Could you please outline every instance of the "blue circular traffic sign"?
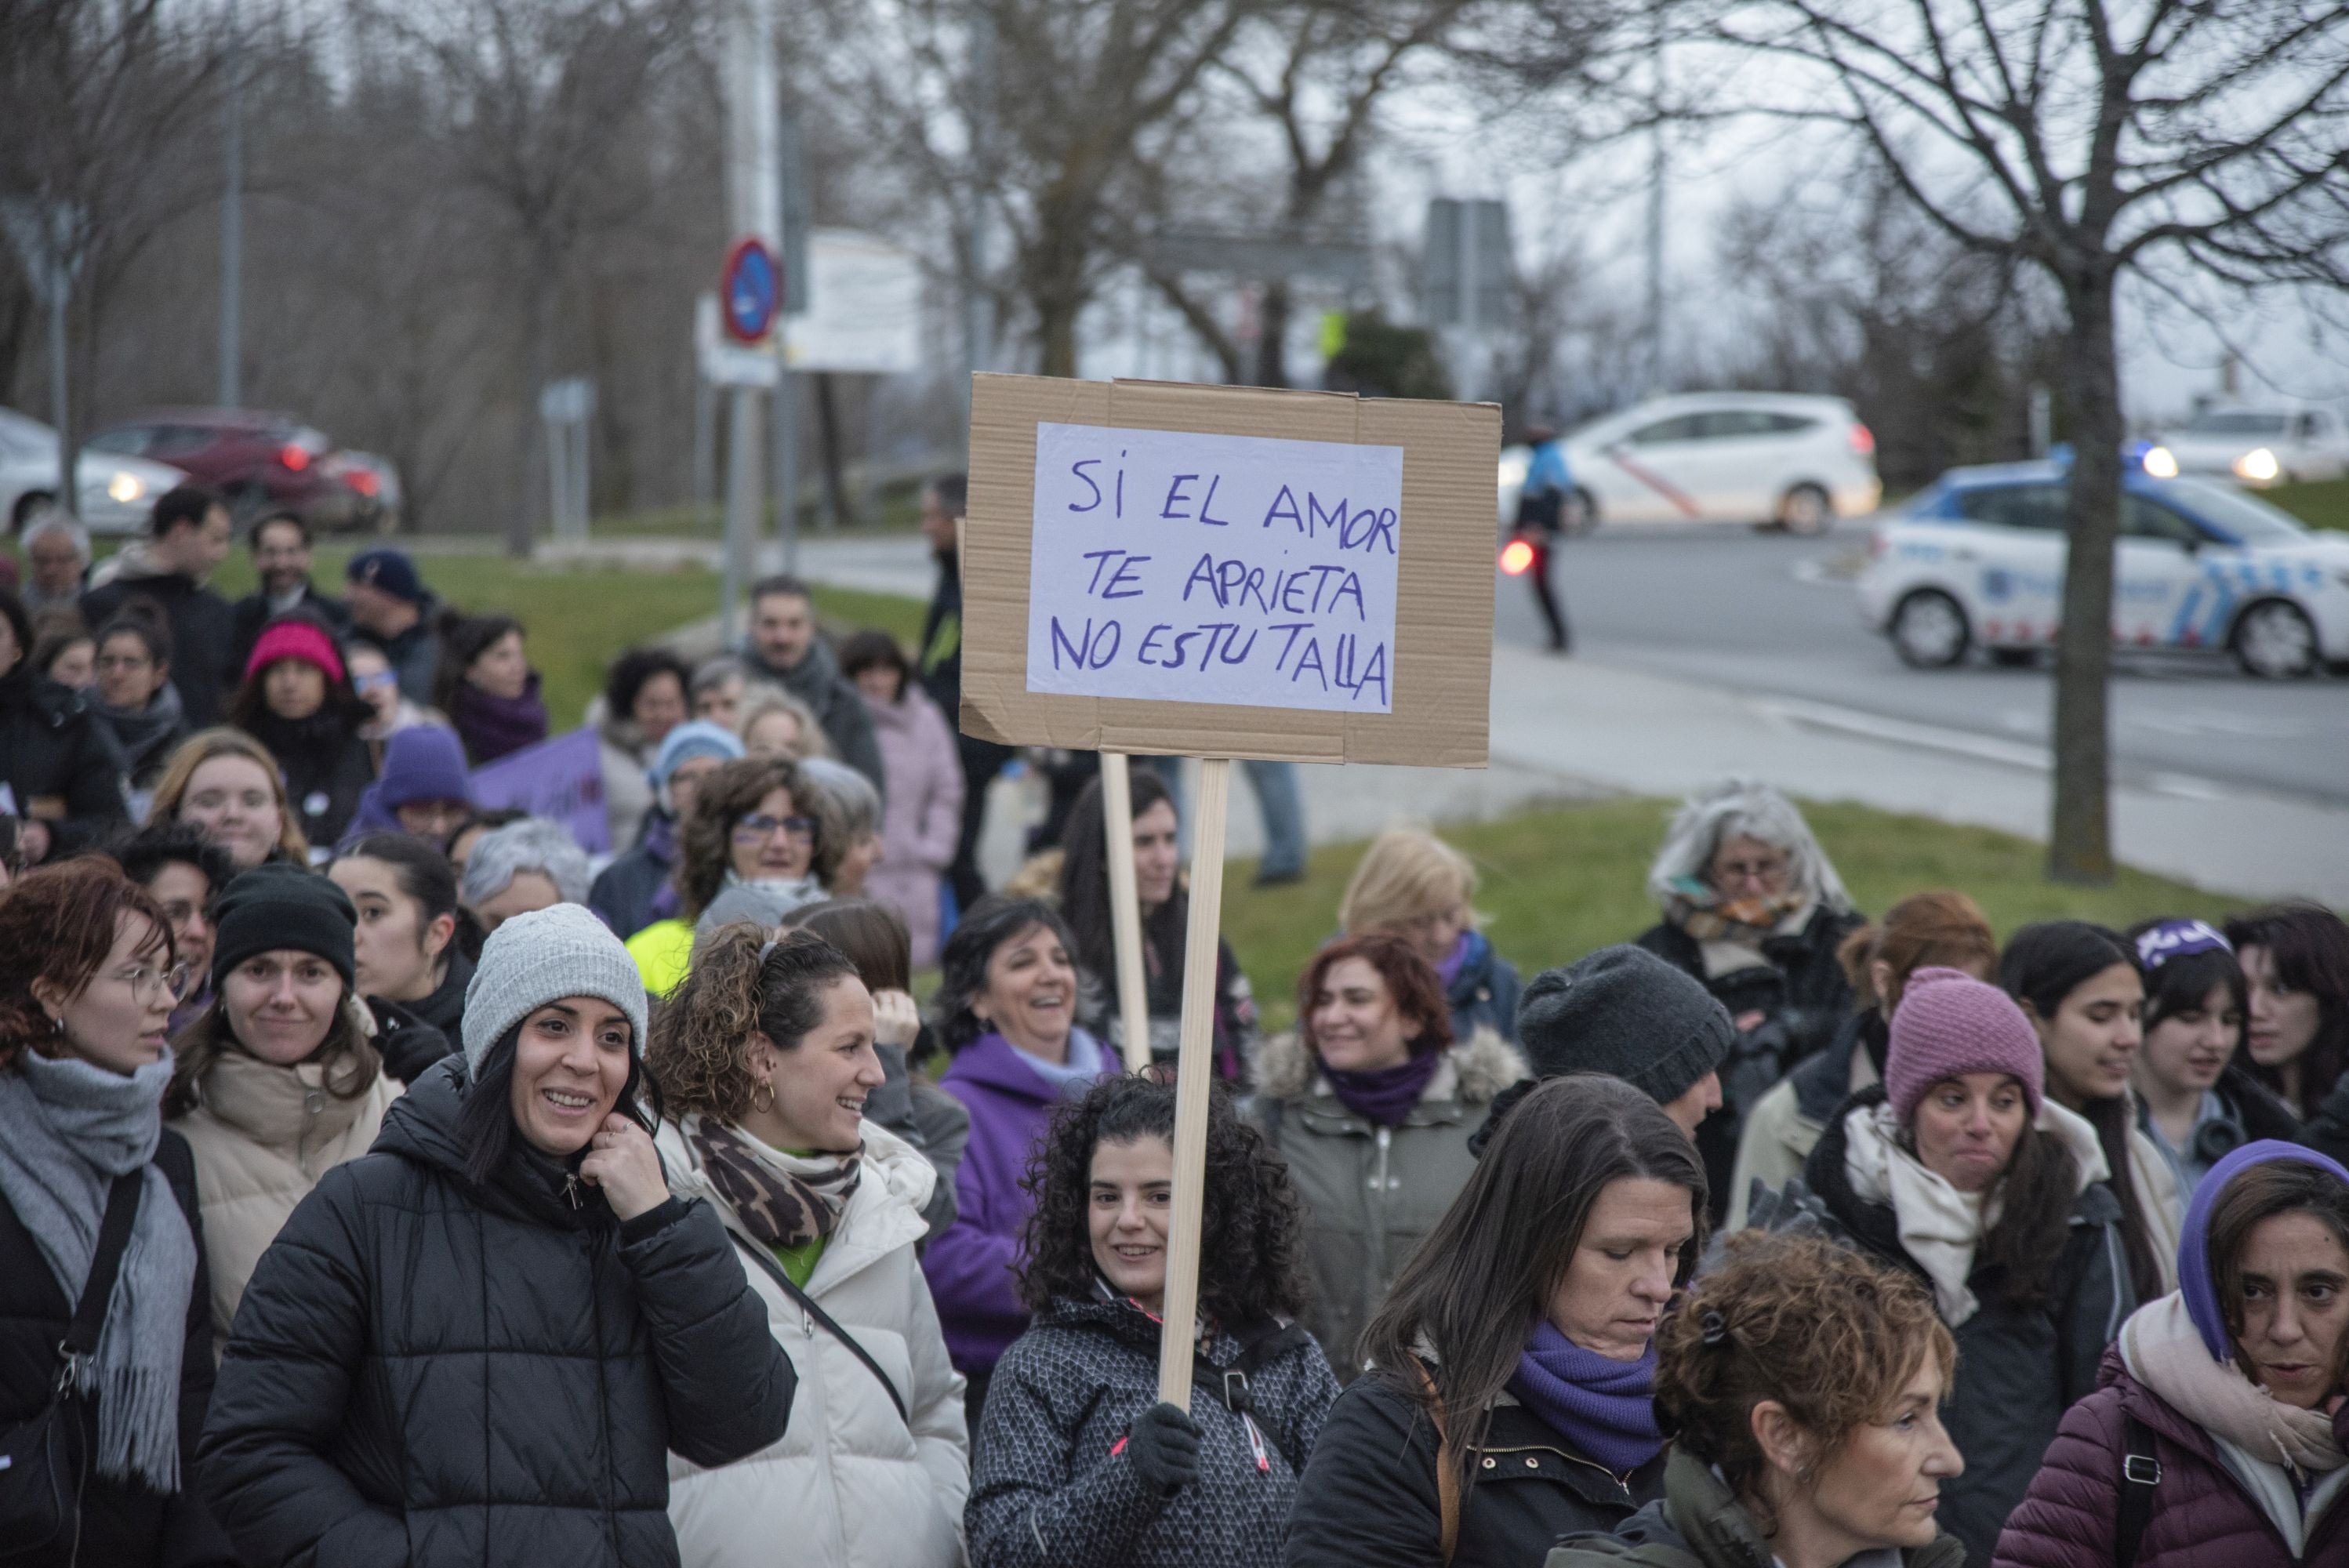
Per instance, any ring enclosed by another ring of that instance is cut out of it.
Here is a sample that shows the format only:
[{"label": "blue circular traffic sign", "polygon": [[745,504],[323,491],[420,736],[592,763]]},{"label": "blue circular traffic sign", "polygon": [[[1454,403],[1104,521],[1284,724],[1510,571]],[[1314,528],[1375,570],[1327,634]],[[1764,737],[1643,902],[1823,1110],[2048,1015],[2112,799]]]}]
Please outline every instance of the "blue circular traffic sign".
[{"label": "blue circular traffic sign", "polygon": [[781,299],[781,280],[774,258],[761,240],[751,236],[737,242],[728,253],[720,279],[721,316],[729,335],[741,343],[756,343],[764,339],[771,327]]}]

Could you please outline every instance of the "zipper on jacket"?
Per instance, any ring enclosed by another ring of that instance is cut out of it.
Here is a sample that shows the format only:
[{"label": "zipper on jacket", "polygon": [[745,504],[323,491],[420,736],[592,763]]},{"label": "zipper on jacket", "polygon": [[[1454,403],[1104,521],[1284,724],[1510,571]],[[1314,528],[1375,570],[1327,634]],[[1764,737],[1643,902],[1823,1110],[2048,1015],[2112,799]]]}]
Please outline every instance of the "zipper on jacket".
[{"label": "zipper on jacket", "polygon": [[1540,1453],[1554,1454],[1564,1461],[1597,1470],[1607,1477],[1629,1500],[1631,1496],[1627,1476],[1619,1476],[1596,1461],[1557,1448],[1545,1445],[1529,1445],[1525,1447],[1502,1449],[1489,1448],[1478,1450],[1484,1456],[1487,1466],[1495,1465],[1494,1456]]},{"label": "zipper on jacket", "polygon": [[1371,1253],[1371,1275],[1374,1280],[1384,1280],[1388,1267],[1385,1248],[1387,1222],[1387,1195],[1390,1186],[1390,1155],[1392,1129],[1381,1124],[1374,1132],[1375,1159],[1368,1185],[1371,1195],[1366,1204],[1368,1222],[1365,1237]]},{"label": "zipper on jacket", "polygon": [[573,1210],[576,1211],[582,1208],[583,1204],[579,1190],[579,1181],[575,1172],[566,1174],[564,1191],[564,1195]]}]

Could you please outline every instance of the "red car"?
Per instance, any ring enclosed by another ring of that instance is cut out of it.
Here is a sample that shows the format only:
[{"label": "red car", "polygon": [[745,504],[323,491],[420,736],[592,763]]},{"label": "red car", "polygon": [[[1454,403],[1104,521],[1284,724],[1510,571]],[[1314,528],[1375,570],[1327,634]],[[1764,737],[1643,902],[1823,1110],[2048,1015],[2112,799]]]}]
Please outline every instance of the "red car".
[{"label": "red car", "polygon": [[332,460],[334,444],[322,433],[283,415],[236,409],[181,408],[153,411],[108,427],[91,437],[88,447],[98,451],[148,458],[171,464],[227,496],[240,524],[267,511],[292,511],[319,531],[371,526],[373,520],[372,498],[350,481]]}]

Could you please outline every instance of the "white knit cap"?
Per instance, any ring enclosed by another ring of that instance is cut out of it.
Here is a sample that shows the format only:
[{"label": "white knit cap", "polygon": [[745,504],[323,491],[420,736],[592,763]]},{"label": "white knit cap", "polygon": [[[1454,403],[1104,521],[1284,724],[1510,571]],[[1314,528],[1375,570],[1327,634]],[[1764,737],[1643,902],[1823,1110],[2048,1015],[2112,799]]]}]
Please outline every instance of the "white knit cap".
[{"label": "white knit cap", "polygon": [[572,995],[606,999],[625,1012],[634,1030],[632,1047],[640,1054],[647,1040],[648,1006],[643,980],[624,944],[598,917],[580,904],[564,903],[509,918],[489,934],[467,991],[461,1033],[469,1076],[478,1078],[483,1059],[500,1038],[538,1008]]}]

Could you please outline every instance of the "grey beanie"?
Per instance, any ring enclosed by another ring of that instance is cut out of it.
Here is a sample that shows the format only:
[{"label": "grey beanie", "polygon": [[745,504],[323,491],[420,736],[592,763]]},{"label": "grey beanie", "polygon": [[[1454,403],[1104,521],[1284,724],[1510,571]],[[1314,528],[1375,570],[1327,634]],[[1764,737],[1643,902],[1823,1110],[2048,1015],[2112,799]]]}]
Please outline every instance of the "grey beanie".
[{"label": "grey beanie", "polygon": [[1591,1071],[1630,1082],[1662,1105],[1673,1102],[1725,1059],[1734,1041],[1735,1029],[1724,1006],[1696,979],[1643,948],[1626,944],[1599,949],[1570,965],[1544,971],[1526,985],[1517,1016],[1519,1042],[1538,1078]]},{"label": "grey beanie", "polygon": [[812,876],[794,883],[739,882],[723,889],[698,918],[694,931],[697,942],[725,924],[748,922],[771,929],[780,925],[790,913],[809,904],[824,902],[826,894]]},{"label": "grey beanie", "polygon": [[603,921],[582,905],[564,903],[512,917],[489,934],[466,992],[461,1034],[469,1076],[478,1077],[485,1056],[507,1032],[540,1007],[569,996],[592,996],[610,1001],[626,1015],[633,1030],[632,1049],[640,1054],[647,1044],[648,1009],[646,988],[632,956]]}]

